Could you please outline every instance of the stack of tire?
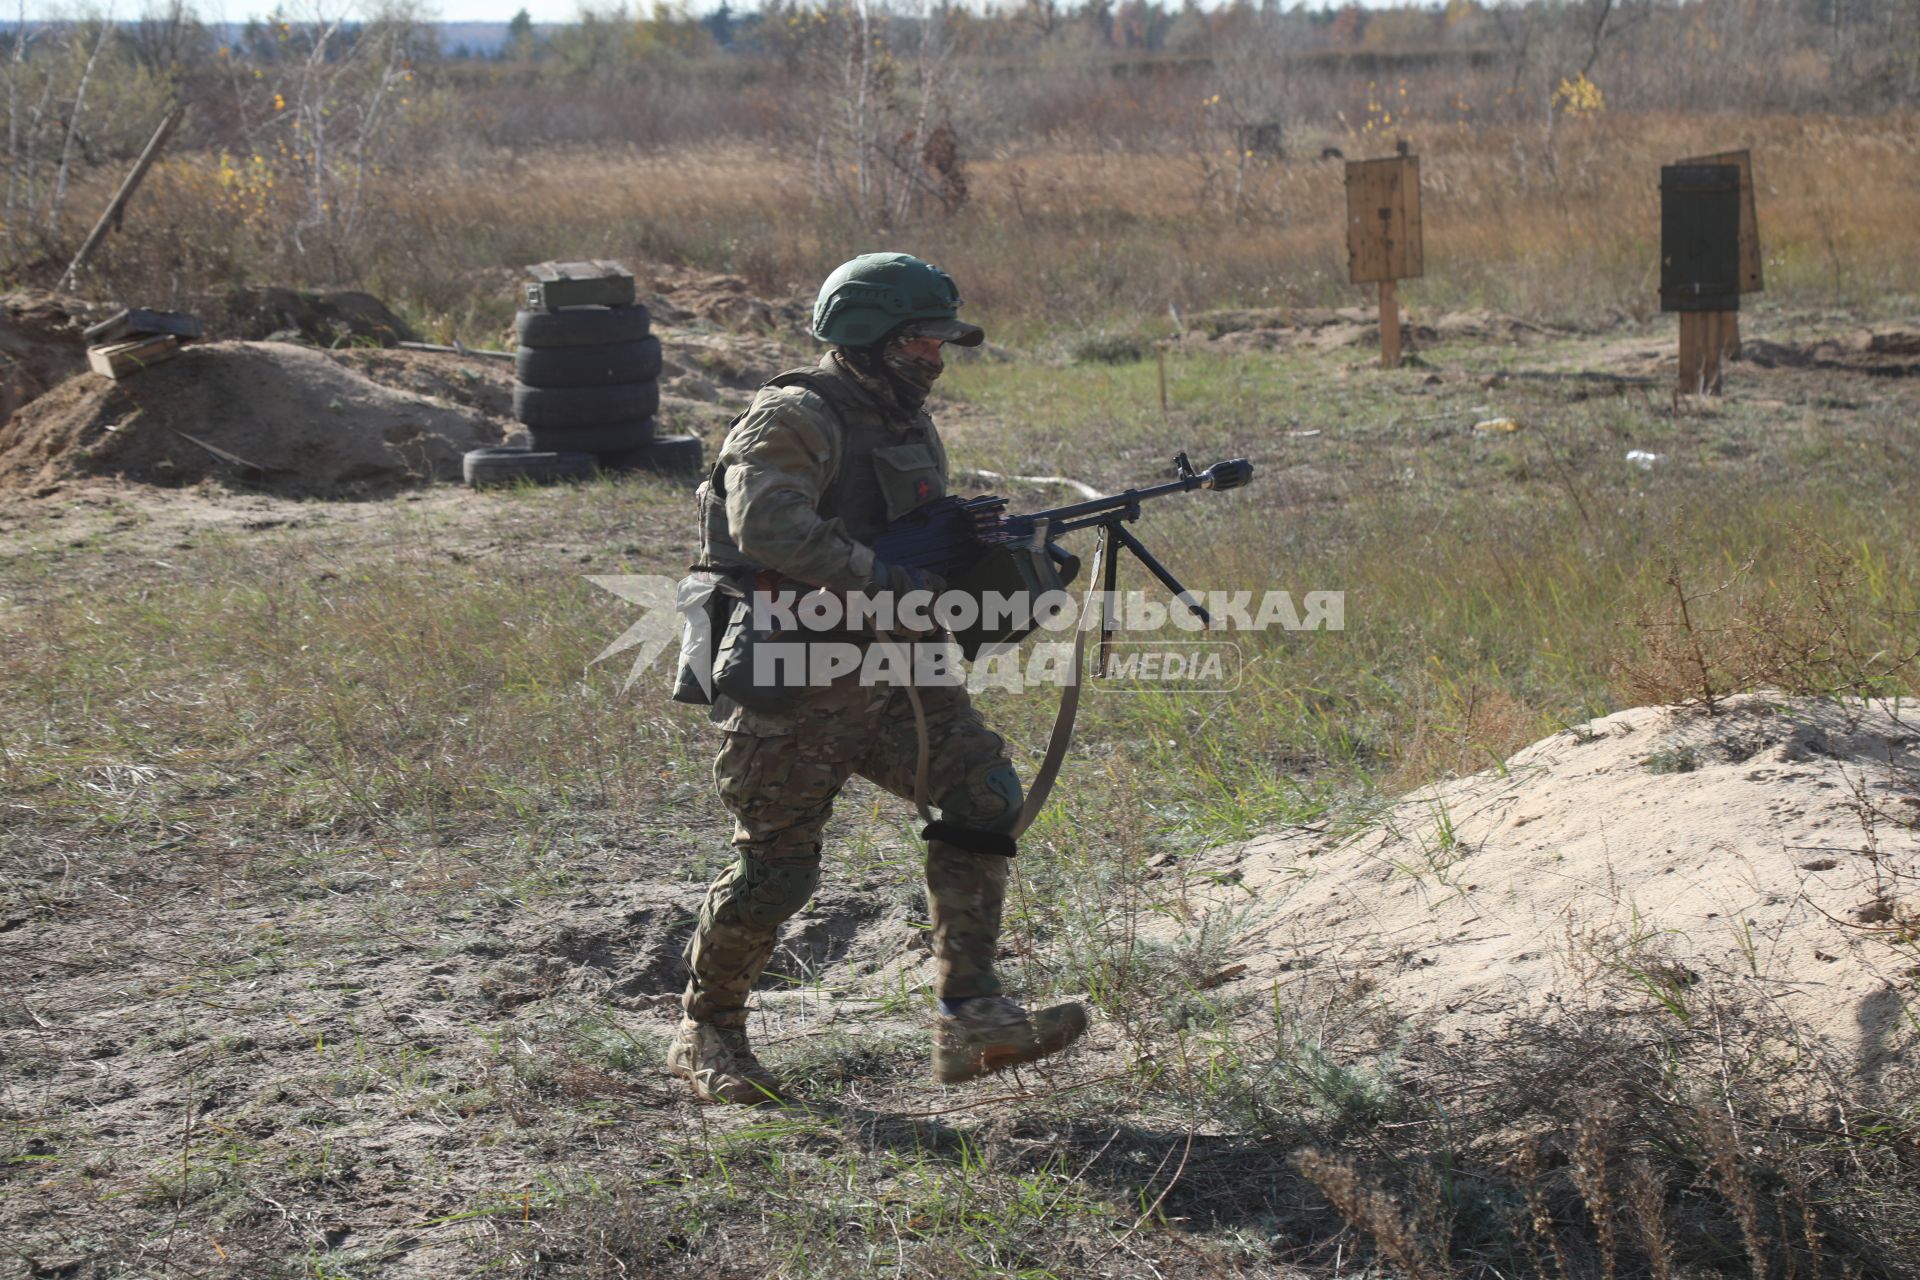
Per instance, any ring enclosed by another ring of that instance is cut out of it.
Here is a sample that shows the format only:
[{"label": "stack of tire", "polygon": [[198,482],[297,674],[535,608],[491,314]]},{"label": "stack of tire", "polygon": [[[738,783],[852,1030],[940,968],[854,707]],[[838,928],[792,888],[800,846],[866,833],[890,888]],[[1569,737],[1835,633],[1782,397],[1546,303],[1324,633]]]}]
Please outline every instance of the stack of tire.
[{"label": "stack of tire", "polygon": [[[634,300],[632,276],[623,274],[592,281],[599,304],[545,307],[540,286],[528,288],[529,309],[518,312],[515,322],[517,344],[513,416],[528,428],[531,444],[526,448],[490,448],[468,452],[464,461],[466,480],[476,486],[530,480],[539,482],[590,477],[597,471],[643,470],[684,475],[698,473],[703,459],[698,438],[655,435],[662,353],[659,339],[651,335],[648,309]],[[568,296],[549,285],[554,296]]]}]

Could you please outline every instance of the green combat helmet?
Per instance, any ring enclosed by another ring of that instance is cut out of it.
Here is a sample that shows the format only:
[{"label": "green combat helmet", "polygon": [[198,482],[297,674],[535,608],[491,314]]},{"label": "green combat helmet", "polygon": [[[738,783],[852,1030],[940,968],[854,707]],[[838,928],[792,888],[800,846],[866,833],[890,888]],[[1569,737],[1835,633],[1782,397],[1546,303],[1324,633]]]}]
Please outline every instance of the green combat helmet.
[{"label": "green combat helmet", "polygon": [[874,253],[858,256],[836,269],[823,283],[813,313],[812,333],[820,340],[836,345],[858,347],[876,343],[902,324],[913,323],[916,334],[971,347],[982,342],[983,329],[956,318],[961,301],[955,282],[944,271],[911,255],[899,253]]}]

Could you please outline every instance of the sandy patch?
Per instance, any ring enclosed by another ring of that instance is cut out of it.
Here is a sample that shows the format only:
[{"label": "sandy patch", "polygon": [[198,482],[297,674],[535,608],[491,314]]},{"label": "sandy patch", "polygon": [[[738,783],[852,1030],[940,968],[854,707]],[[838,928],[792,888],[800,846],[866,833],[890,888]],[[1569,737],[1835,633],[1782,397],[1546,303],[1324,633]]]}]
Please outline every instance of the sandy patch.
[{"label": "sandy patch", "polygon": [[1239,926],[1232,952],[1245,967],[1231,982],[1261,988],[1335,975],[1431,1032],[1471,1039],[1568,1006],[1663,1005],[1680,1017],[1713,1017],[1722,1001],[1769,1008],[1829,1052],[1870,1069],[1920,1039],[1920,715],[1888,703],[1848,707],[1746,696],[1718,717],[1656,708],[1630,709],[1538,742],[1491,771],[1415,792],[1357,836],[1292,830],[1212,853],[1190,868],[1221,878],[1212,903]]}]

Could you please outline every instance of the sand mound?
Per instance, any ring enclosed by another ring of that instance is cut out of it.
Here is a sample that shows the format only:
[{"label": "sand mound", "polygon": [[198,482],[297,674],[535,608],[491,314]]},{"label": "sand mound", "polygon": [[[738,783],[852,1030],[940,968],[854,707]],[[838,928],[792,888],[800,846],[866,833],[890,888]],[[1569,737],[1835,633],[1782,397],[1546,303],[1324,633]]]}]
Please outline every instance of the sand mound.
[{"label": "sand mound", "polygon": [[1652,708],[1625,711],[1536,743],[1492,771],[1409,795],[1382,822],[1353,837],[1293,831],[1204,855],[1197,869],[1226,881],[1213,903],[1236,928],[1233,982],[1260,988],[1334,978],[1430,1032],[1469,1039],[1559,1008],[1644,1008],[1696,1019],[1738,1008],[1775,1014],[1832,1053],[1870,1069],[1920,1041],[1920,718],[1885,703],[1849,706],[1748,697],[1716,717]]},{"label": "sand mound", "polygon": [[89,372],[72,378],[24,408],[0,432],[0,486],[40,489],[86,476],[117,476],[153,484],[180,485],[219,475],[294,492],[321,493],[374,489],[432,479],[458,479],[463,451],[501,440],[503,424],[467,408],[378,384],[316,350],[290,344],[229,342],[190,346],[177,358],[119,383]]}]

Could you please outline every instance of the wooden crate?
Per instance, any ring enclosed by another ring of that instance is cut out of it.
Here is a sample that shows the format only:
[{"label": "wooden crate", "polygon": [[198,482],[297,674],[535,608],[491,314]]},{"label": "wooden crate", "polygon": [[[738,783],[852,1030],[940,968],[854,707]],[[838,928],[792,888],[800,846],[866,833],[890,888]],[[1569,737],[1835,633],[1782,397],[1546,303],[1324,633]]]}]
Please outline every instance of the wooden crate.
[{"label": "wooden crate", "polygon": [[117,380],[132,376],[155,364],[174,358],[180,351],[179,339],[173,334],[161,334],[124,342],[92,347],[88,351],[89,367],[95,372]]}]

